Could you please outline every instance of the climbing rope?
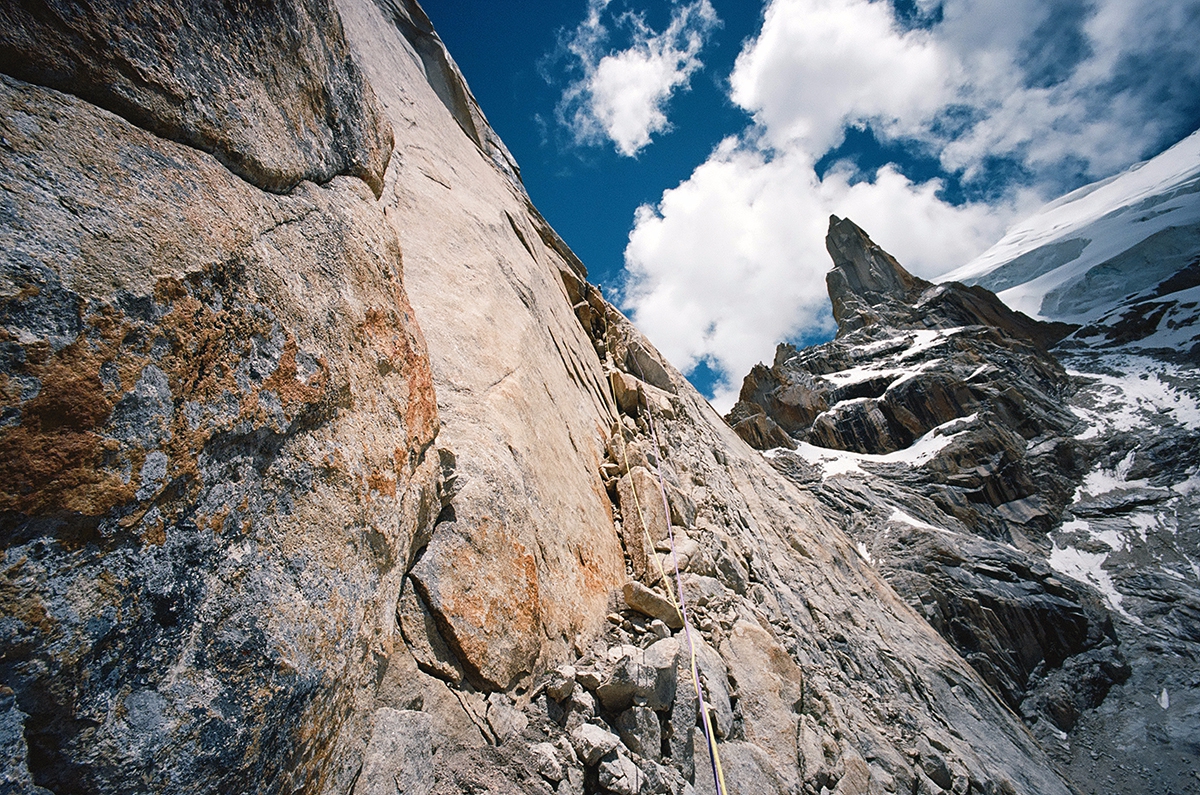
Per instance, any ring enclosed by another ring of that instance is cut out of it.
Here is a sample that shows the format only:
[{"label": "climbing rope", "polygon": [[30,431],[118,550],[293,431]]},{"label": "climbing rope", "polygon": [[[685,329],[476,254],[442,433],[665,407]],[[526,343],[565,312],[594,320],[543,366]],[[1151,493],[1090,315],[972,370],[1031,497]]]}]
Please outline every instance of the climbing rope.
[{"label": "climbing rope", "polygon": [[[662,560],[656,553],[654,541],[650,534],[635,486],[630,481],[630,489],[643,536],[653,557],[671,604],[682,624],[688,647],[693,684],[697,697],[713,776],[718,795],[727,793],[714,730],[701,685],[696,651],[687,610],[673,531],[670,520],[670,508],[661,466],[661,448],[650,407],[650,399],[645,397],[646,420],[655,446],[655,469],[666,522],[678,599],[670,584],[671,580],[664,569]],[[630,473],[627,445],[615,388],[610,377],[609,384],[618,413],[617,428],[625,472]],[[606,321],[604,330],[606,350],[615,368],[616,359]],[[634,363],[641,381],[646,382],[640,367],[635,358]]]}]

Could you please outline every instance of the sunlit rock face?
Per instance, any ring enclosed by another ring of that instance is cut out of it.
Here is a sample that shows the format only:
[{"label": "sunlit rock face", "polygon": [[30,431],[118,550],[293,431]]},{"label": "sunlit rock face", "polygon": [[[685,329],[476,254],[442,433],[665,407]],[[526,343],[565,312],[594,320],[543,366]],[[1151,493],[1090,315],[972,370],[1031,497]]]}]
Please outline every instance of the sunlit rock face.
[{"label": "sunlit rock face", "polygon": [[364,179],[378,195],[392,148],[392,130],[348,48],[337,11],[330,0],[250,3],[232,7],[201,0],[173,0],[151,4],[89,3],[37,0],[0,8],[0,69],[10,76],[76,96],[157,135],[211,153],[227,168],[260,188],[283,193],[305,180],[323,183],[340,173]]},{"label": "sunlit rock face", "polygon": [[[0,179],[4,199],[0,277],[0,523],[5,551],[0,649],[0,720],[4,788],[20,792],[535,793],[715,791],[703,727],[710,723],[730,793],[982,791],[1066,794],[1069,786],[977,665],[973,668],[857,551],[838,514],[742,440],[587,279],[586,270],[528,201],[518,171],[415,1],[269,4],[25,4],[5,11],[0,43]],[[1036,597],[1073,617],[1065,624],[1044,617],[1002,673],[1016,681],[1037,659],[1110,649],[1106,627],[1076,590],[1036,571]],[[1020,476],[963,468],[960,490],[1026,512]],[[897,445],[959,403],[947,398],[890,431]],[[974,607],[965,595],[941,614],[951,623]],[[1058,389],[1059,371],[1046,364],[1044,390]],[[958,321],[928,332],[949,340]],[[687,624],[671,603],[683,593]]]},{"label": "sunlit rock face", "polygon": [[[391,646],[391,607],[417,540],[440,512],[437,410],[426,346],[405,292],[400,245],[366,183],[381,181],[392,135],[368,90],[333,73],[352,63],[333,10],[298,5],[274,10],[296,17],[313,51],[341,56],[315,71],[276,51],[273,11],[262,10],[261,28],[214,30],[203,6],[153,9],[78,8],[60,17],[43,8],[4,28],[6,63],[20,60],[29,41],[40,49],[23,77],[53,76],[52,87],[5,76],[0,87],[4,195],[2,327],[4,426],[0,431],[5,623],[0,668],[13,716],[22,714],[27,775],[50,791],[250,791],[254,780],[272,781],[272,790],[315,788],[327,775],[328,759]],[[186,98],[174,117],[150,99],[123,117],[85,100],[127,62],[128,50],[74,49],[76,38],[110,23],[125,25],[129,38],[117,38],[157,75],[132,93],[136,105],[162,80],[181,75],[219,93],[245,88],[239,117],[192,118]],[[288,138],[274,123],[281,117],[306,127],[314,116],[359,124],[358,138],[326,134],[342,154]],[[197,40],[156,38],[145,24],[204,29],[219,62],[196,72]],[[314,107],[313,80],[341,107]],[[272,166],[291,144],[306,157]],[[65,25],[61,37],[36,27],[49,18]]]}]

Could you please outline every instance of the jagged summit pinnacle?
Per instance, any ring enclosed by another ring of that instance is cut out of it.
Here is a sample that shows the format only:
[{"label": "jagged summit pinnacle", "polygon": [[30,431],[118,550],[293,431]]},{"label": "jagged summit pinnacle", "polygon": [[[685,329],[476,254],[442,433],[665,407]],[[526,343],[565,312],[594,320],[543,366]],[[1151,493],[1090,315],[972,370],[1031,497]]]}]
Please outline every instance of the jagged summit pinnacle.
[{"label": "jagged summit pinnacle", "polygon": [[834,265],[825,277],[839,338],[861,328],[882,325],[898,328],[946,328],[969,325],[993,326],[1042,347],[1052,345],[1075,328],[1066,324],[1041,323],[1007,307],[990,291],[977,286],[967,287],[954,281],[936,285],[910,273],[890,254],[884,250],[851,220],[831,216],[826,246]]},{"label": "jagged summit pinnacle", "polygon": [[911,274],[892,256],[871,240],[867,233],[848,218],[843,219],[831,214],[826,246],[835,266],[826,276],[827,287],[833,304],[833,314],[841,332],[869,325],[877,319],[877,314],[868,308],[894,303],[912,304],[930,283]]}]

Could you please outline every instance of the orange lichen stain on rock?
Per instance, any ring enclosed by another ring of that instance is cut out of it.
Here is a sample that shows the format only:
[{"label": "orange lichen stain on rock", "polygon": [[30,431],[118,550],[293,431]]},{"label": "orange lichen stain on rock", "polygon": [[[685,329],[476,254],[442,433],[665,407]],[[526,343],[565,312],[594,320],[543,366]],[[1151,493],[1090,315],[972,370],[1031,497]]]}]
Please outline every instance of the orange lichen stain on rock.
[{"label": "orange lichen stain on rock", "polygon": [[221,534],[227,523],[231,512],[230,506],[224,505],[209,514],[200,513],[196,515],[194,520],[197,527],[210,532],[215,536]]},{"label": "orange lichen stain on rock", "polygon": [[329,380],[329,370],[323,358],[316,361],[320,370],[305,383],[299,379],[297,360],[298,347],[295,337],[289,332],[287,334],[283,352],[276,370],[264,381],[262,389],[272,390],[279,397],[288,418],[292,419],[307,407],[320,401],[325,395]]},{"label": "orange lichen stain on rock", "polygon": [[0,614],[37,630],[44,635],[48,635],[54,630],[56,623],[47,612],[44,604],[35,590],[24,591],[16,584],[28,559],[23,557],[5,570],[0,578]]},{"label": "orange lichen stain on rock", "polygon": [[27,515],[66,511],[95,517],[132,497],[135,490],[131,484],[123,483],[120,477],[103,469],[106,442],[95,432],[52,430],[48,432],[22,425],[0,431],[0,511],[14,511]]},{"label": "orange lichen stain on rock", "polygon": [[166,541],[166,530],[164,521],[161,517],[157,517],[149,522],[143,522],[141,530],[141,540],[148,546],[162,546]]},{"label": "orange lichen stain on rock", "polygon": [[455,549],[457,560],[448,564],[460,573],[446,579],[438,592],[440,613],[449,618],[454,642],[462,653],[463,660],[483,678],[506,690],[513,677],[531,665],[538,652],[542,628],[541,601],[536,562],[533,555],[513,536],[505,525],[484,517],[470,530],[470,540]]},{"label": "orange lichen stain on rock", "polygon": [[410,463],[409,458],[409,451],[405,448],[397,447],[393,449],[392,456],[393,471],[398,482],[403,480],[412,472],[409,468]]},{"label": "orange lichen stain on rock", "polygon": [[215,310],[190,293],[182,283],[174,279],[164,278],[157,281],[155,297],[169,297],[170,310],[161,318],[161,332],[170,344],[170,352],[161,366],[170,378],[173,396],[202,403],[217,400],[225,392],[239,393],[232,366],[249,352],[252,335],[271,331],[265,319],[252,318],[247,312],[226,308]]},{"label": "orange lichen stain on rock", "polygon": [[396,286],[394,293],[395,306],[387,310],[369,307],[359,329],[372,343],[376,351],[384,357],[380,365],[381,376],[396,371],[405,385],[406,392],[402,416],[411,455],[405,457],[407,463],[414,467],[437,436],[439,425],[432,373],[423,334],[402,287]]},{"label": "orange lichen stain on rock", "polygon": [[389,474],[384,473],[377,469],[372,469],[371,473],[367,476],[368,498],[372,492],[384,496],[394,498],[397,492],[397,482],[395,477]]},{"label": "orange lichen stain on rock", "polygon": [[[353,689],[326,686],[314,697],[298,720],[291,757],[279,761],[285,766],[281,773],[292,783],[286,790],[292,792],[319,792],[324,790],[330,767],[327,762],[345,722],[353,712],[354,705],[349,695]],[[261,757],[257,754],[249,753],[246,758],[256,761]]]},{"label": "orange lichen stain on rock", "polygon": [[396,307],[400,315],[404,333],[403,365],[402,372],[409,385],[409,403],[403,419],[408,432],[410,446],[415,450],[423,450],[433,443],[439,430],[439,422],[431,366],[423,334],[405,294],[401,288],[396,286]]},{"label": "orange lichen stain on rock", "polygon": [[224,416],[218,423],[204,422],[193,428],[183,413],[177,410],[172,423],[172,440],[168,443],[173,477],[186,476],[199,482],[198,457],[214,434],[247,422],[259,427],[275,422],[260,402],[260,394],[269,390],[280,400],[287,423],[293,421],[308,409],[330,398],[330,372],[324,360],[317,360],[317,372],[301,382],[297,364],[298,344],[293,334],[284,328],[284,347],[274,370],[248,389],[238,383],[237,372],[240,363],[252,353],[254,337],[271,338],[278,329],[272,313],[242,303],[231,285],[243,279],[239,265],[227,263],[208,272],[190,275],[186,283],[170,278],[160,279],[155,290],[156,299],[169,303],[171,309],[162,317],[160,331],[170,344],[170,352],[159,365],[166,372],[177,407],[190,402],[203,406],[223,400],[228,395],[238,396],[237,416]]},{"label": "orange lichen stain on rock", "polygon": [[580,564],[578,572],[582,580],[581,596],[586,601],[591,601],[590,597],[595,597],[609,593],[620,580],[605,581],[597,570],[598,566],[593,559],[592,550],[588,550],[581,546],[576,547],[576,557]]},{"label": "orange lichen stain on rock", "polygon": [[[136,500],[141,468],[149,451],[135,442],[112,437],[108,426],[117,403],[133,389],[151,362],[166,374],[174,410],[168,421],[171,434],[161,445],[169,460],[168,480],[180,484],[170,496],[154,495],[165,515],[170,513],[170,503],[193,495],[199,484],[198,457],[213,435],[244,421],[260,426],[272,420],[257,398],[267,388],[277,395],[289,421],[329,396],[329,369],[322,360],[304,382],[299,379],[295,336],[285,331],[285,343],[277,366],[262,382],[245,391],[236,381],[237,366],[251,353],[254,335],[269,338],[279,330],[270,311],[239,301],[242,270],[236,263],[227,263],[182,279],[159,278],[152,295],[162,313],[153,321],[130,318],[108,304],[83,305],[79,311],[84,329],[75,342],[55,352],[45,340],[23,343],[24,360],[0,385],[0,405],[19,410],[20,423],[0,429],[0,510],[31,516],[61,513],[98,517]],[[192,424],[182,409],[187,404],[211,405],[236,394],[242,407],[236,416]],[[130,529],[144,519],[150,504],[126,516],[120,526]],[[145,543],[162,543],[165,531],[159,526],[142,529]],[[27,385],[34,378],[39,388],[35,396],[22,402],[20,393]]]},{"label": "orange lichen stain on rock", "polygon": [[36,396],[20,405],[21,424],[0,429],[0,510],[31,515],[65,511],[94,517],[131,499],[136,487],[105,466],[119,445],[100,434],[114,407],[98,375],[108,356],[108,346],[82,338],[57,352],[51,352],[48,345],[36,343],[26,346],[25,374],[38,380],[40,387]]}]

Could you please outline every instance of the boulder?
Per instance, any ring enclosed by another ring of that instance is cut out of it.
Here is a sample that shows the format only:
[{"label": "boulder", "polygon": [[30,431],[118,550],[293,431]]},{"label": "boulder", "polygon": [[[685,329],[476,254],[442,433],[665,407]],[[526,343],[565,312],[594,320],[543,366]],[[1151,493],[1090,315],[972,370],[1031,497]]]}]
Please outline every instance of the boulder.
[{"label": "boulder", "polygon": [[598,771],[598,780],[604,791],[614,793],[614,795],[639,795],[646,777],[636,764],[621,752],[617,751],[607,755],[600,763]]},{"label": "boulder", "polygon": [[564,779],[566,775],[556,747],[547,741],[531,745],[529,749],[536,771],[547,780],[556,784]]},{"label": "boulder", "polygon": [[[727,795],[781,795],[791,791],[765,752],[754,744],[742,741],[731,741],[720,744],[720,755]],[[695,752],[697,757],[696,786],[697,795],[715,795],[716,789],[703,738],[698,736]]]},{"label": "boulder", "polygon": [[605,709],[611,712],[621,712],[636,704],[655,710],[668,708],[676,696],[676,665],[680,644],[673,638],[667,638],[656,642],[646,649],[630,646],[624,646],[610,650],[611,670],[596,691],[597,697]]},{"label": "boulder", "polygon": [[397,620],[403,638],[421,668],[452,683],[458,684],[463,678],[463,668],[443,638],[422,598],[415,591],[411,579],[405,579],[397,609]]},{"label": "boulder", "polygon": [[571,745],[579,759],[587,766],[592,766],[618,746],[620,740],[618,736],[593,723],[583,723],[571,731],[570,736]]},{"label": "boulder", "polygon": [[[531,673],[539,648],[536,639],[541,623],[539,589],[535,560],[520,540],[511,536],[509,527],[485,518],[472,528],[446,521],[436,526],[429,546],[409,575],[469,676],[488,689],[506,690]],[[486,569],[495,575],[480,579],[479,572]]]},{"label": "boulder", "polygon": [[648,707],[636,705],[617,715],[613,725],[625,746],[634,753],[646,759],[658,759],[661,753],[661,729],[657,713]]},{"label": "boulder", "polygon": [[610,371],[609,379],[617,404],[621,411],[630,416],[636,417],[641,409],[645,404],[645,396],[642,382],[635,377],[619,371]]},{"label": "boulder", "polygon": [[[718,738],[729,738],[732,733],[734,714],[730,695],[731,689],[725,662],[717,651],[705,641],[693,632],[692,639],[696,660],[696,667],[699,675],[705,703],[709,710],[713,729]],[[687,676],[691,679],[690,669]]]},{"label": "boulder", "polygon": [[[360,757],[374,705],[360,700],[395,638],[395,614],[406,563],[439,511],[438,416],[425,342],[404,288],[399,242],[360,179],[300,183],[286,196],[262,191],[198,148],[175,142],[76,97],[6,77],[0,79],[0,117],[28,121],[6,132],[0,162],[9,217],[0,228],[5,383],[38,385],[7,395],[0,444],[0,509],[6,556],[24,564],[6,571],[5,615],[17,621],[0,654],[10,662],[5,677],[24,713],[32,779],[54,791],[170,789],[183,780],[197,791],[248,791],[269,780],[304,789],[340,776],[327,768],[341,744],[350,760]],[[180,37],[96,38],[115,47],[196,45],[185,25]],[[158,26],[155,6],[77,12],[122,15],[118,32],[139,19]],[[325,90],[304,77],[313,94],[300,97],[292,75],[276,88],[299,109]],[[255,60],[227,62],[252,94]],[[2,36],[26,35],[8,9]],[[161,23],[180,19],[168,3]],[[53,66],[53,40],[41,67]]]},{"label": "boulder", "polygon": [[798,703],[804,691],[804,676],[788,652],[758,622],[740,618],[733,626],[727,637],[720,645],[720,654],[737,686],[744,738],[766,751],[785,782],[794,780],[793,765],[796,754],[797,717],[792,707]]},{"label": "boulder", "polygon": [[681,629],[683,625],[682,618],[679,611],[672,602],[638,582],[628,582],[622,588],[622,592],[625,602],[629,608],[649,617],[662,621],[670,628],[676,630]]},{"label": "boulder", "polygon": [[576,684],[576,672],[573,666],[567,665],[562,665],[550,672],[548,680],[545,686],[545,691],[548,696],[556,701],[561,701],[573,694]]},{"label": "boulder", "polygon": [[519,737],[528,725],[529,719],[525,712],[515,706],[509,697],[501,693],[490,693],[487,698],[486,719],[497,741],[503,744],[511,739]]}]

